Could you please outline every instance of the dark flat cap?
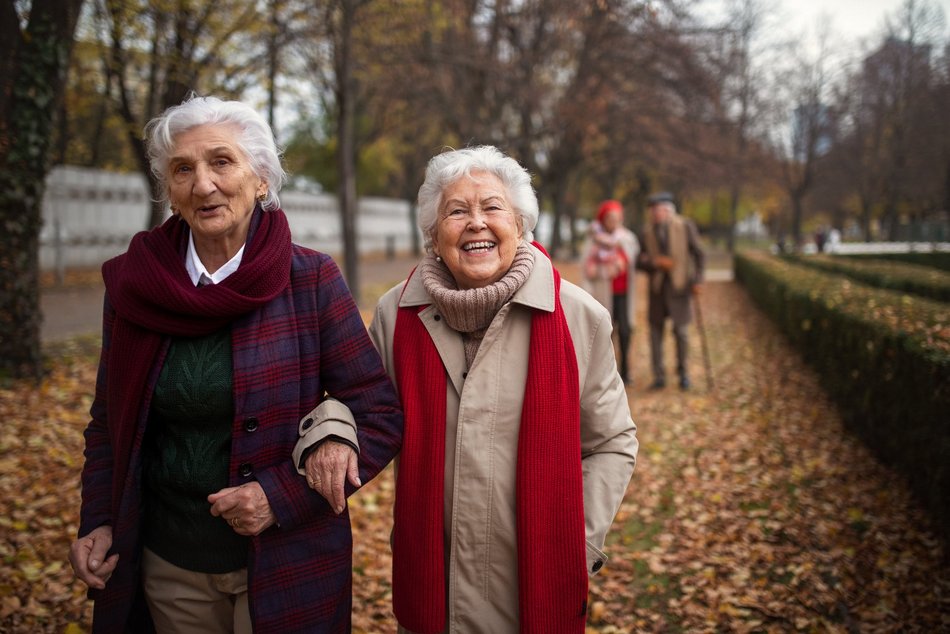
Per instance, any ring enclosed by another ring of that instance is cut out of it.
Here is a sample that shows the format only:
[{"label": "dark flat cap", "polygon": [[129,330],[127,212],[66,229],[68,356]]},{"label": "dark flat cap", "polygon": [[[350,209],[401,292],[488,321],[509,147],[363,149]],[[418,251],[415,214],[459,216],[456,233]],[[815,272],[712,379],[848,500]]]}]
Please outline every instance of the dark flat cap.
[{"label": "dark flat cap", "polygon": [[674,203],[674,198],[672,193],[665,191],[652,194],[647,198],[648,205],[652,205],[660,203],[667,202]]}]

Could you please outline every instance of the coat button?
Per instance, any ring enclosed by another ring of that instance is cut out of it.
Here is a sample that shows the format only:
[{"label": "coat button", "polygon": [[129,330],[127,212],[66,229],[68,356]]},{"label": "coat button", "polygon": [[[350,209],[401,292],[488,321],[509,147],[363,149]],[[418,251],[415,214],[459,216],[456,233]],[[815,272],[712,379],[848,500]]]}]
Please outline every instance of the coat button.
[{"label": "coat button", "polygon": [[307,418],[302,422],[301,427],[303,430],[307,430],[313,426],[314,422],[313,418]]},{"label": "coat button", "polygon": [[439,321],[441,320],[441,316],[439,315],[435,315],[434,318],[435,321]]},{"label": "coat button", "polygon": [[244,427],[247,432],[253,432],[257,430],[259,426],[258,418],[252,416],[245,419],[244,423]]},{"label": "coat button", "polygon": [[248,477],[252,475],[253,471],[253,467],[251,463],[243,463],[239,465],[238,472],[241,477]]},{"label": "coat button", "polygon": [[604,562],[600,560],[596,560],[592,565],[592,571],[595,572],[599,571],[602,567]]}]

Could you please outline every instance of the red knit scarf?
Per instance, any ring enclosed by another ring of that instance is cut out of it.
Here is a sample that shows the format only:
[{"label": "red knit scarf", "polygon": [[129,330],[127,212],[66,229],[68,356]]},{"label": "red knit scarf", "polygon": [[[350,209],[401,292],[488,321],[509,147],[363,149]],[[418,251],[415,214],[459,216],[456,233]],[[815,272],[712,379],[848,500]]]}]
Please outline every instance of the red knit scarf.
[{"label": "red knit scarf", "polygon": [[[535,311],[532,317],[528,369],[518,443],[516,489],[520,632],[569,634],[584,632],[588,583],[586,561],[580,438],[579,381],[575,350],[560,301],[560,277],[555,269],[555,312]],[[402,626],[420,634],[436,633],[446,628],[446,573],[444,565],[444,472],[446,408],[446,372],[436,348],[417,314],[426,307],[398,309],[393,346],[395,371],[405,415],[404,435],[399,465],[394,514],[393,579],[394,613]]]},{"label": "red knit scarf", "polygon": [[238,317],[254,310],[274,298],[286,288],[290,279],[291,245],[289,225],[282,210],[263,212],[257,208],[239,268],[219,284],[197,288],[189,277],[184,264],[189,229],[186,222],[175,215],[158,228],[134,236],[126,253],[106,262],[102,270],[107,294],[116,314],[107,361],[108,366],[106,402],[108,427],[114,461],[112,509],[115,516],[128,471],[131,451],[138,428],[147,381],[165,336],[202,336],[224,327]]}]

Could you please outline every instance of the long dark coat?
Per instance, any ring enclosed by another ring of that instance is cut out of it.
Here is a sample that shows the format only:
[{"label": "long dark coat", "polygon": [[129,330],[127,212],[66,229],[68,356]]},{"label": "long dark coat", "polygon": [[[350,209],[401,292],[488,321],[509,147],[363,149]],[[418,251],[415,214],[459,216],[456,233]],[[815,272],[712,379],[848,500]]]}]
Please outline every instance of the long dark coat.
[{"label": "long dark coat", "polygon": [[[685,233],[687,240],[688,274],[687,283],[683,289],[676,289],[668,273],[661,273],[664,279],[658,291],[652,283],[648,284],[648,322],[655,326],[662,326],[666,318],[671,318],[675,326],[685,325],[691,322],[692,315],[691,306],[691,288],[693,284],[701,283],[703,279],[705,259],[696,226],[691,220],[681,217],[686,229]],[[659,273],[659,269],[654,265],[648,253],[644,249],[638,257],[636,268],[647,272],[652,276]],[[658,241],[661,255],[672,256],[669,242]],[[655,227],[651,222],[644,231],[654,231]]]},{"label": "long dark coat", "polygon": [[[402,416],[397,397],[337,266],[329,256],[294,245],[289,286],[282,294],[261,308],[234,321],[232,328],[234,413],[229,487],[255,480],[262,485],[278,522],[250,541],[248,560],[250,616],[256,632],[349,632],[351,615],[352,540],[348,512],[336,516],[324,498],[311,490],[292,464],[291,454],[298,437],[298,420],[313,408],[326,392],[344,403],[353,413],[358,424],[360,478],[365,484],[390,462],[401,446]],[[142,445],[151,394],[168,348],[168,341],[155,361],[133,446],[129,473],[116,517],[110,515],[112,456],[106,418],[107,360],[115,314],[107,296],[104,309],[102,353],[90,423],[87,427],[80,535],[106,523],[113,527],[113,551],[121,554],[117,567],[104,590],[89,593],[95,599],[94,632],[142,632],[153,629],[142,597],[140,576],[142,496],[141,479]]]}]

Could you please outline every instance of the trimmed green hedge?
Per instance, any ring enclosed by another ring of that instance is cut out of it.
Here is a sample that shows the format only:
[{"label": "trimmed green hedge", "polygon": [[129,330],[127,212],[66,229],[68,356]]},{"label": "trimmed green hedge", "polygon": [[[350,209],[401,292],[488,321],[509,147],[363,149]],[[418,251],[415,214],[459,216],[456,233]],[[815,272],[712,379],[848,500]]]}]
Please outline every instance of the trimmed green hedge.
[{"label": "trimmed green hedge", "polygon": [[935,268],[945,271],[950,271],[950,252],[944,251],[934,251],[932,252],[883,253],[875,254],[842,254],[836,257],[841,257],[858,260],[867,260],[869,259],[895,261]]},{"label": "trimmed green hedge", "polygon": [[886,463],[896,467],[907,476],[914,490],[930,510],[946,542],[950,543],[950,357],[950,312],[946,304],[867,286],[762,253],[742,252],[735,255],[735,277],[820,373],[826,389],[837,402],[847,425]]},{"label": "trimmed green hedge", "polygon": [[791,261],[819,269],[848,276],[858,281],[877,287],[911,293],[945,302],[950,301],[950,273],[930,267],[894,261],[867,259],[857,260],[842,257],[817,255],[811,256],[786,255]]}]

